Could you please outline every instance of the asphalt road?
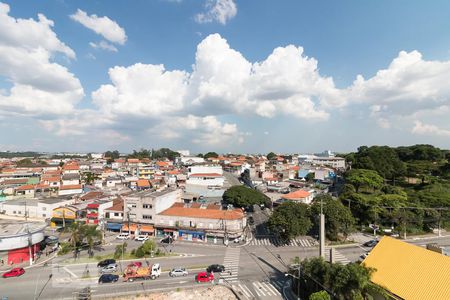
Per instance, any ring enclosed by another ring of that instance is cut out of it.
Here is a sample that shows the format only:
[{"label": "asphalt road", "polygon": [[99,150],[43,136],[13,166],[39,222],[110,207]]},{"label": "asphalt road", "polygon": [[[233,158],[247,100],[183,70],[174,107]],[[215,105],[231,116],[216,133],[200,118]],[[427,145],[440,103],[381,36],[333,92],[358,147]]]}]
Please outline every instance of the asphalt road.
[{"label": "asphalt road", "polygon": [[[283,286],[288,279],[284,275],[293,258],[297,256],[301,258],[313,257],[318,255],[318,247],[285,246],[279,247],[272,245],[250,245],[239,248],[229,248],[221,246],[179,244],[173,246],[174,252],[187,253],[193,253],[193,256],[170,257],[149,260],[150,263],[157,262],[161,264],[163,273],[159,279],[137,282],[121,282],[99,285],[97,283],[98,274],[96,264],[78,264],[39,266],[27,269],[25,274],[19,278],[0,279],[0,297],[8,297],[8,299],[34,299],[40,294],[39,299],[73,299],[73,294],[86,286],[91,286],[94,297],[106,299],[112,294],[137,293],[161,290],[173,290],[179,287],[189,287],[194,285],[194,275],[208,265],[214,263],[225,264],[232,261],[236,262],[233,271],[234,282],[229,283],[247,289],[243,299],[280,299],[280,296],[270,296],[264,289],[270,284],[275,287]],[[358,245],[353,245],[348,247],[341,247],[337,249],[341,256],[350,261],[357,261],[360,255],[371,249]],[[431,242],[436,242],[443,246],[450,246],[450,237],[413,240],[408,242],[421,246]],[[176,266],[185,266],[190,273],[187,277],[169,278],[167,271]],[[216,278],[221,277],[227,282],[230,278],[217,274]],[[84,278],[88,269],[90,278]]]}]

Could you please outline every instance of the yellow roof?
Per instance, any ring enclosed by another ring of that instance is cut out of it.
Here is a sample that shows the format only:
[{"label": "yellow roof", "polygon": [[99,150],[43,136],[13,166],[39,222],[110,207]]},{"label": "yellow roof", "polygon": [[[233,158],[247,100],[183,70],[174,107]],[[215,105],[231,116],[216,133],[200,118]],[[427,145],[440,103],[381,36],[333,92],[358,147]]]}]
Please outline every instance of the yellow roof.
[{"label": "yellow roof", "polygon": [[450,257],[401,241],[388,237],[383,237],[363,262],[367,267],[376,268],[371,280],[375,283],[383,287],[391,293],[404,299],[411,300],[446,300],[450,299]]}]

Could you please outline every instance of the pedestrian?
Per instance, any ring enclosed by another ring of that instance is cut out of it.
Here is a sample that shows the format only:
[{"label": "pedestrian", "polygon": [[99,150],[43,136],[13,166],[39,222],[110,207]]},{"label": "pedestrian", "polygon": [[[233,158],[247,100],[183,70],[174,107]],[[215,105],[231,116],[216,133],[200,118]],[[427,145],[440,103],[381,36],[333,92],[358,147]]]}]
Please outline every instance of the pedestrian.
[{"label": "pedestrian", "polygon": [[1,261],[2,267],[4,264],[4,260],[2,258]]}]

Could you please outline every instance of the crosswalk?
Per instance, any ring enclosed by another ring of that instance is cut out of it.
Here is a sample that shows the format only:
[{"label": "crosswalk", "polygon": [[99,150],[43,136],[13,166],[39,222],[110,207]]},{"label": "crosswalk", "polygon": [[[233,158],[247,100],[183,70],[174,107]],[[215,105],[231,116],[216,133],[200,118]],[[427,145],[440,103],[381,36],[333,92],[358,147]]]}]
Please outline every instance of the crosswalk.
[{"label": "crosswalk", "polygon": [[249,245],[256,246],[268,246],[283,247],[287,246],[302,247],[314,247],[318,245],[317,241],[311,238],[296,238],[291,240],[287,243],[284,242],[280,240],[276,237],[255,237],[250,241]]},{"label": "crosswalk", "polygon": [[282,283],[278,281],[269,282],[267,281],[262,282],[258,281],[248,282],[247,284],[240,282],[238,282],[232,285],[233,290],[244,299],[265,299],[263,298],[272,299],[278,299],[276,298],[282,299],[281,295],[280,290],[282,290]]},{"label": "crosswalk", "polygon": [[[332,260],[336,263],[341,263],[345,265],[349,263],[351,261],[338,251],[339,250],[334,249],[333,252],[334,252],[333,255],[334,259]],[[330,257],[330,249],[329,247],[325,247],[325,260],[329,261]]]},{"label": "crosswalk", "polygon": [[224,272],[220,273],[220,277],[226,281],[226,282],[231,283],[236,282],[238,279],[239,262],[240,256],[240,249],[242,248],[234,248],[228,247],[226,250],[223,264],[225,268]]}]

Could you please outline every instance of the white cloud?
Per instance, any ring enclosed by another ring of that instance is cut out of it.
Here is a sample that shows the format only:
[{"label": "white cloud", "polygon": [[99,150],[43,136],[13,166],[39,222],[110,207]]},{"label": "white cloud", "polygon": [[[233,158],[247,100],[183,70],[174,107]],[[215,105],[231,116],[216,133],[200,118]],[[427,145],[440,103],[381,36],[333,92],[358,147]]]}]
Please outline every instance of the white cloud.
[{"label": "white cloud", "polygon": [[425,124],[419,121],[416,121],[412,131],[413,134],[425,135],[438,136],[450,137],[450,130],[442,129],[437,126],[428,124]]},{"label": "white cloud", "polygon": [[334,93],[335,88],[332,80],[319,75],[316,61],[303,56],[303,49],[292,46],[276,49],[266,60],[253,64],[245,59],[242,54],[230,47],[225,39],[216,33],[204,39],[197,47],[195,64],[191,73],[179,70],[167,71],[163,65],[137,64],[127,67],[115,67],[110,69],[109,73],[112,84],[103,85],[92,94],[93,101],[101,110],[117,114],[131,114],[156,118],[162,114],[179,115],[188,113],[196,115],[253,114],[269,118],[282,114],[307,119],[326,120],[330,114],[318,107],[318,103],[329,94]]},{"label": "white cloud", "polygon": [[239,132],[236,124],[232,123],[222,123],[214,116],[208,116],[202,117],[191,115],[184,117],[177,117],[168,119],[148,131],[152,134],[165,139],[188,138],[192,143],[199,144],[221,146],[229,146],[230,143],[242,143],[244,138],[247,134]]},{"label": "white cloud", "polygon": [[237,6],[233,0],[207,0],[205,6],[205,12],[197,14],[194,18],[196,22],[201,23],[219,22],[224,25],[231,19],[236,16],[237,12]]},{"label": "white cloud", "polygon": [[138,63],[129,67],[114,67],[109,70],[109,76],[113,84],[103,85],[96,91],[92,93],[93,102],[103,111],[116,114],[131,114],[155,118],[163,117],[167,114],[171,114],[184,108],[184,97],[186,85],[187,73],[182,71],[166,71],[163,65],[151,65]]},{"label": "white cloud", "polygon": [[117,23],[106,16],[102,17],[98,17],[96,14],[88,15],[82,10],[78,9],[76,13],[70,16],[71,19],[80,23],[87,28],[92,30],[96,33],[102,36],[109,41],[115,43],[122,45],[126,43],[127,37],[124,29],[117,24]]},{"label": "white cloud", "polygon": [[0,74],[12,83],[11,90],[0,93],[0,113],[7,113],[27,115],[37,115],[64,114],[69,113],[73,110],[76,103],[82,99],[84,92],[79,80],[63,66],[51,61],[55,53],[61,53],[70,58],[75,58],[75,52],[59,40],[51,28],[54,24],[43,15],[38,15],[38,21],[31,19],[16,19],[9,16],[9,6],[0,2],[0,52]]},{"label": "white cloud", "polygon": [[113,52],[118,52],[118,50],[114,45],[110,44],[103,40],[98,43],[90,42],[89,44],[92,48],[97,49],[101,49]]}]

